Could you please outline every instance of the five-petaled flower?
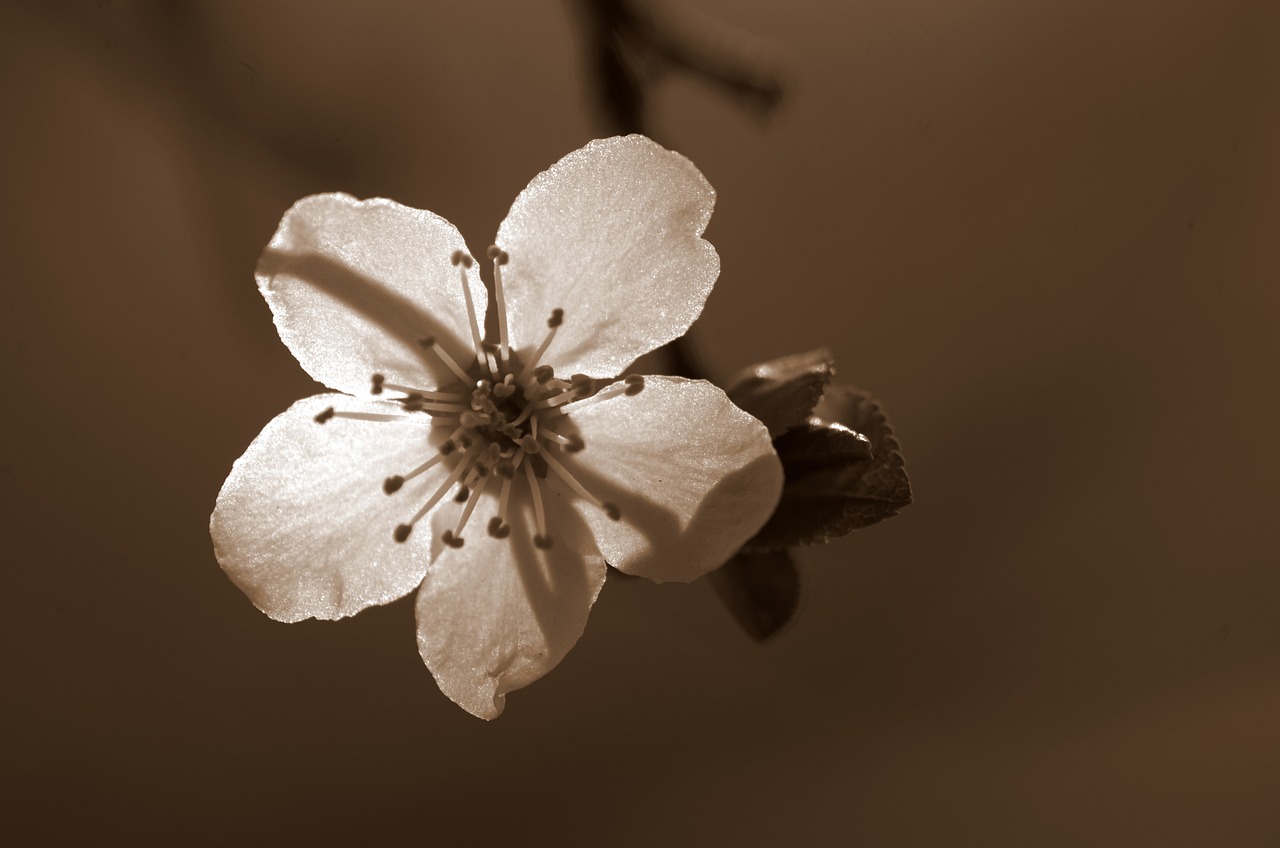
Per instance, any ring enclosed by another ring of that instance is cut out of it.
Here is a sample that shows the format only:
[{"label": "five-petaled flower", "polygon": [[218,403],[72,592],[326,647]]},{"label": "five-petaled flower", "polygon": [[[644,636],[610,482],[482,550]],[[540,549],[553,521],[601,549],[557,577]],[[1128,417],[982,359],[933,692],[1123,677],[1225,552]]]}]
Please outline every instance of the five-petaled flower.
[{"label": "five-petaled flower", "polygon": [[444,692],[470,713],[489,719],[502,712],[506,693],[530,683],[555,666],[580,636],[609,565],[657,581],[690,581],[721,565],[762,526],[778,502],[783,476],[765,428],[707,381],[618,375],[636,358],[683,334],[700,312],[720,269],[716,250],[701,237],[714,205],[714,190],[689,161],[639,135],[593,142],[540,174],[518,197],[490,249],[496,333],[485,334],[491,297],[459,232],[446,219],[383,199],[361,201],[340,193],[305,197],[287,213],[260,261],[256,277],[284,342],[310,376],[336,391],[301,400],[270,422],[234,466],[219,495],[210,528],[222,568],[262,611],[279,620],[337,619],[418,591],[416,609],[420,654]]}]

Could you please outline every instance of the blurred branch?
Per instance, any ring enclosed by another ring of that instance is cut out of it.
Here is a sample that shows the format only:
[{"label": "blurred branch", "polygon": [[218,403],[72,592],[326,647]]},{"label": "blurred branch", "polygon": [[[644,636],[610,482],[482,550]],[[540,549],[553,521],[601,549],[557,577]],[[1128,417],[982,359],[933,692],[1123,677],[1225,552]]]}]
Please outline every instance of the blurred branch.
[{"label": "blurred branch", "polygon": [[598,106],[615,133],[647,133],[646,108],[649,85],[662,75],[673,70],[707,81],[762,117],[767,117],[782,99],[782,88],[776,74],[763,68],[761,58],[749,37],[707,18],[695,19],[691,14],[637,0],[571,0],[583,24],[588,57],[594,68]]}]

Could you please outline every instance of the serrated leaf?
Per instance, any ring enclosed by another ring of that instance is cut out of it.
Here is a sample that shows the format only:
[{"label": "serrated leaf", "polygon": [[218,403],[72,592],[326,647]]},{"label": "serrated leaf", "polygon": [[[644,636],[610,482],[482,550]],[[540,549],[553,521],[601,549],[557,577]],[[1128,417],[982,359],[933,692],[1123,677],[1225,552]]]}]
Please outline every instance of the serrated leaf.
[{"label": "serrated leaf", "polygon": [[866,436],[840,424],[814,420],[802,426],[793,428],[773,440],[773,445],[783,465],[789,479],[814,471],[835,466],[844,466],[873,459],[872,443]]},{"label": "serrated leaf", "polygon": [[764,423],[771,437],[777,437],[790,428],[801,425],[814,412],[835,372],[834,359],[827,349],[819,349],[805,353],[790,355],[752,366],[740,372],[728,381],[726,392],[734,403]]},{"label": "serrated leaf", "polygon": [[[749,552],[761,552],[822,543],[889,518],[912,501],[910,485],[900,448],[880,405],[869,395],[851,387],[835,387],[827,393],[804,429],[790,431],[775,442],[787,476],[778,509],[760,532],[743,549]],[[853,445],[846,435],[850,430],[863,435],[871,448],[871,458],[849,460],[836,449],[823,461],[817,446]],[[787,449],[796,433],[804,435],[794,443],[804,448],[794,452]],[[824,429],[831,431],[819,437],[815,433]]]},{"label": "serrated leaf", "polygon": [[800,601],[800,580],[795,565],[786,551],[772,551],[758,554],[739,553],[719,569],[711,573],[711,580],[724,603],[745,631],[755,640],[764,641],[775,635],[794,619]]}]

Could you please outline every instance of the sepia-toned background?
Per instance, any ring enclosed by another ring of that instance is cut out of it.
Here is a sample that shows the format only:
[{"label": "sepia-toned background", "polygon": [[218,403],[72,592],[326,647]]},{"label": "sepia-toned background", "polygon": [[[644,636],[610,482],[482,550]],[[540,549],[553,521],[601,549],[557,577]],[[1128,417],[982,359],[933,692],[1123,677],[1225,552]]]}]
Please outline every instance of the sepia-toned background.
[{"label": "sepia-toned background", "polygon": [[563,2],[5,1],[0,8],[4,412],[0,461],[3,549],[0,822],[19,844],[975,845],[1272,845],[1280,843],[1280,559],[1276,537],[1280,425],[1280,7],[1269,0],[859,0],[698,0],[671,10],[689,29],[784,82],[786,96],[768,122],[688,76],[666,76],[650,93],[652,132],[700,166],[719,194],[709,232],[724,269],[692,340],[717,377],[764,358],[828,345],[842,375],[884,401],[902,441],[918,502],[896,519],[800,556],[806,598],[795,626],[763,647],[744,637],[709,586],[609,582],[576,649],[492,724],[473,719],[441,695],[417,655],[409,600],[335,623],[276,624],[257,611],[218,570],[207,533],[208,512],[232,462],[273,415],[316,389],[280,342],[251,276],[258,253],[293,200],[323,189],[394,198],[447,216],[480,251],[529,178],[607,128],[595,107],[577,8]]}]

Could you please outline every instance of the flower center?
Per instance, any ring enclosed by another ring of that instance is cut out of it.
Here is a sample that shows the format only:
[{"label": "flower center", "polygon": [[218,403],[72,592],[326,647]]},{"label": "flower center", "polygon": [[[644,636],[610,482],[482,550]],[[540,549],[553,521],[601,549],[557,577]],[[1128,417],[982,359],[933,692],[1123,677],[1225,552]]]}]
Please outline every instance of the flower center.
[{"label": "flower center", "polygon": [[[560,479],[579,496],[618,521],[622,514],[615,504],[597,499],[564,465],[558,455],[582,451],[586,446],[564,407],[576,401],[575,408],[623,394],[632,396],[643,389],[643,377],[634,374],[601,390],[604,383],[580,374],[562,380],[550,366],[539,364],[564,320],[564,310],[556,308],[548,318],[546,337],[525,363],[509,346],[501,270],[509,257],[495,246],[488,250],[494,269],[494,294],[498,311],[499,343],[483,341],[467,279],[473,260],[459,250],[453,256],[465,294],[475,358],[465,369],[430,335],[419,341],[457,377],[457,382],[435,391],[388,383],[382,374],[371,375],[371,394],[396,393],[392,400],[405,412],[431,415],[432,424],[451,431],[436,453],[414,469],[385,478],[382,488],[388,496],[398,493],[406,483],[442,463],[451,469],[445,479],[407,521],[394,528],[393,539],[406,542],[417,523],[448,495],[463,505],[456,526],[440,536],[448,547],[459,548],[464,544],[463,532],[482,497],[492,484],[498,487],[496,514],[489,519],[486,532],[496,538],[505,538],[512,532],[508,520],[513,492],[526,487],[531,498],[536,530],[532,540],[537,548],[550,549],[553,541],[548,531],[542,488],[549,473]],[[322,424],[335,417],[390,421],[402,415],[337,412],[331,407],[315,417]]]}]

